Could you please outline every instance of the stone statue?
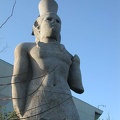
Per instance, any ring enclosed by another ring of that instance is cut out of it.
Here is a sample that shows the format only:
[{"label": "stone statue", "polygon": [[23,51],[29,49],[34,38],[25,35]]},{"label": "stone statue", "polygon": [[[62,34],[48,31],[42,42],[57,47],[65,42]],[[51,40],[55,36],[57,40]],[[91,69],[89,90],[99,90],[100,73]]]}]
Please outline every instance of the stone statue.
[{"label": "stone statue", "polygon": [[80,61],[77,55],[72,56],[65,48],[64,45],[60,44],[61,38],[60,34],[61,28],[61,20],[57,14],[58,4],[53,0],[41,0],[39,5],[40,15],[35,22],[33,28],[33,34],[36,38],[36,43],[23,43],[18,45],[15,49],[15,57],[13,74],[12,81],[12,90],[13,106],[15,111],[20,119],[31,120],[80,120],[79,116],[73,101],[70,89],[79,94],[83,93],[84,91],[81,78],[80,65]]}]

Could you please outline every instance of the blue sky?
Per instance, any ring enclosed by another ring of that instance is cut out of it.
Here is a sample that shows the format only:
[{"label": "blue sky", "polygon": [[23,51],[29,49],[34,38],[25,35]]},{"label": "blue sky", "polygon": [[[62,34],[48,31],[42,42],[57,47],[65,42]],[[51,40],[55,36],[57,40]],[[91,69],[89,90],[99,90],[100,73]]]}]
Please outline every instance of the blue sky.
[{"label": "blue sky", "polygon": [[[58,15],[59,15],[62,21],[62,29],[61,33],[62,39],[61,43],[65,45],[66,49],[72,54],[78,54],[81,60],[81,67],[84,89],[85,87],[85,92],[81,95],[72,92],[73,95],[78,98],[96,107],[99,105],[106,105],[106,107],[99,106],[104,112],[101,118],[104,119],[110,114],[111,120],[119,120],[120,110],[120,1],[118,0],[70,0],[56,0],[59,5]],[[35,37],[31,36],[32,26],[35,20],[39,14],[38,10],[38,6],[39,0],[33,1],[26,0],[22,1],[23,0],[17,0],[13,16],[9,20],[0,30],[0,50],[6,46],[8,46],[6,50],[0,54],[0,58],[12,64],[14,60],[14,50],[16,46],[20,43],[25,42],[34,42]],[[5,0],[0,2],[0,26],[10,14],[14,0]]]}]

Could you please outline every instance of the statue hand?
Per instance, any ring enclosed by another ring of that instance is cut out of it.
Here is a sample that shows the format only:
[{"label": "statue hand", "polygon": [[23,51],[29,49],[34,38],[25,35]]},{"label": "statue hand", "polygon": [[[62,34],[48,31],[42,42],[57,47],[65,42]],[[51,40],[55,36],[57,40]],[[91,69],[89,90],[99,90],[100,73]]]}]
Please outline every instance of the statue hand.
[{"label": "statue hand", "polygon": [[79,55],[74,55],[71,60],[72,60],[72,63],[69,70],[68,81],[68,83],[71,89],[75,92],[81,94],[85,91],[84,90],[82,83],[82,80],[80,68],[80,60],[78,56]]},{"label": "statue hand", "polygon": [[72,58],[72,60],[71,58],[72,62],[77,63],[75,64],[80,64],[80,60],[78,56],[78,55],[75,54]]}]

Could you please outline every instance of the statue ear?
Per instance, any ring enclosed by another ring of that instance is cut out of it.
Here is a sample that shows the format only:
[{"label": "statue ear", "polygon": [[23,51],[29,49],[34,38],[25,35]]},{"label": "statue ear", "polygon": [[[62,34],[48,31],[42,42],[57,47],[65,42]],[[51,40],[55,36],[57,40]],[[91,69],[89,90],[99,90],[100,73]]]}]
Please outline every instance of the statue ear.
[{"label": "statue ear", "polygon": [[32,35],[34,35],[38,40],[40,35],[40,30],[34,27],[33,32],[32,30]]},{"label": "statue ear", "polygon": [[34,32],[32,28],[32,33],[30,34],[34,36]]},{"label": "statue ear", "polygon": [[[32,31],[32,34],[30,35],[36,35],[34,33],[34,29],[37,28],[39,30],[40,27],[37,20],[34,22],[34,23]],[[38,15],[38,17],[39,17],[39,16]]]}]

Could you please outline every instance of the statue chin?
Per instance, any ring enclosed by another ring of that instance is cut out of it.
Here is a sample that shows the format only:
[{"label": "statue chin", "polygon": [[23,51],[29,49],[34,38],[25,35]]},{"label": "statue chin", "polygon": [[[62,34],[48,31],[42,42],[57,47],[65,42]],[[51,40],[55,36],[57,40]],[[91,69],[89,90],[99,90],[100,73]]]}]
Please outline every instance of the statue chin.
[{"label": "statue chin", "polygon": [[57,40],[57,39],[53,37],[49,37],[51,38],[48,38],[50,42],[56,42]]}]

